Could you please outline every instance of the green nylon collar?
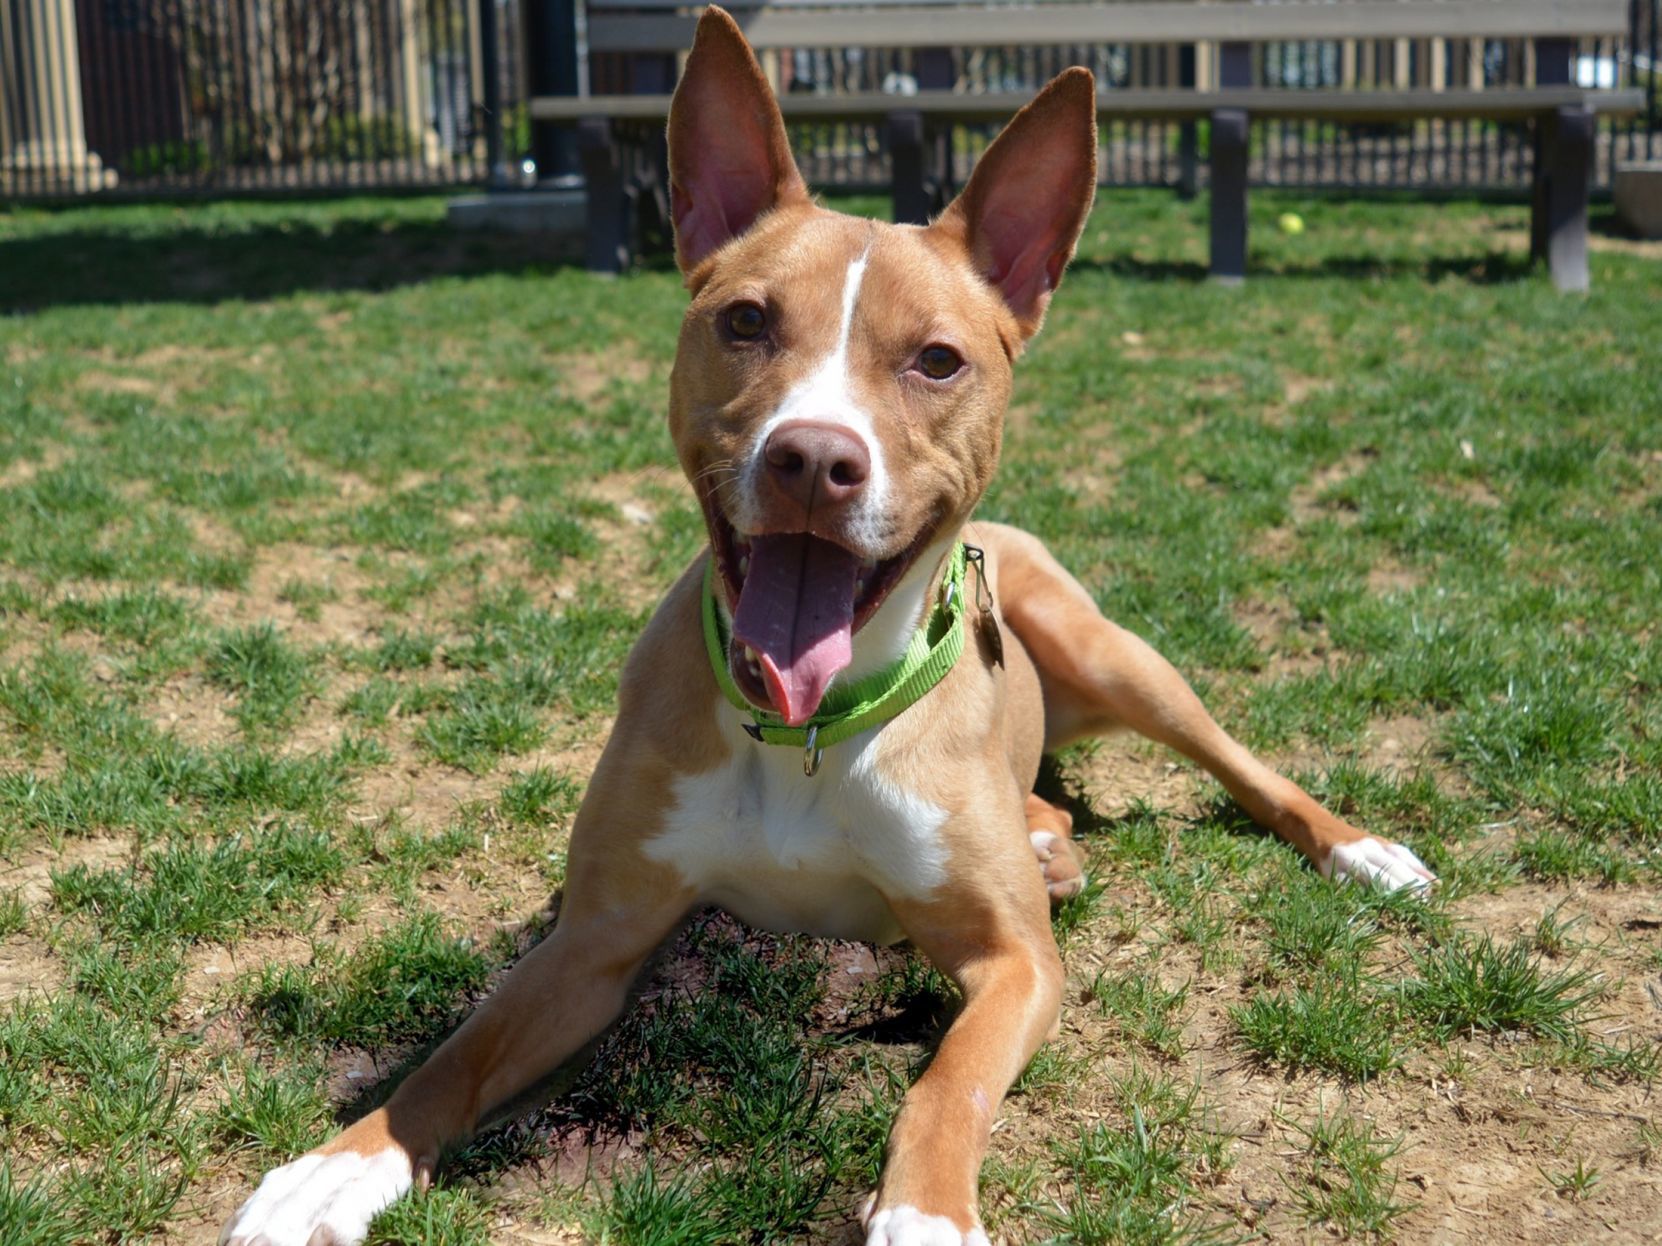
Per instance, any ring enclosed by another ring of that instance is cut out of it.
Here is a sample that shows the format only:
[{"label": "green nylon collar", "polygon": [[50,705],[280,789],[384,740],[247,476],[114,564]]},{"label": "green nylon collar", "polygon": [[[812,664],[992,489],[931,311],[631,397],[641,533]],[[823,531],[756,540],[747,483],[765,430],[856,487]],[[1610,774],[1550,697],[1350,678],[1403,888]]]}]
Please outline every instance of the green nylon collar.
[{"label": "green nylon collar", "polygon": [[702,596],[702,618],[706,649],[718,684],[729,703],[751,715],[754,724],[745,728],[756,738],[769,744],[819,749],[835,744],[894,717],[934,688],[956,663],[964,647],[964,583],[966,564],[965,546],[959,542],[949,559],[940,598],[927,621],[914,632],[904,656],[889,668],[848,684],[833,683],[826,693],[818,712],[801,727],[787,727],[777,715],[752,706],[734,683],[727,664],[728,635],[716,603],[714,558],[707,560]]}]

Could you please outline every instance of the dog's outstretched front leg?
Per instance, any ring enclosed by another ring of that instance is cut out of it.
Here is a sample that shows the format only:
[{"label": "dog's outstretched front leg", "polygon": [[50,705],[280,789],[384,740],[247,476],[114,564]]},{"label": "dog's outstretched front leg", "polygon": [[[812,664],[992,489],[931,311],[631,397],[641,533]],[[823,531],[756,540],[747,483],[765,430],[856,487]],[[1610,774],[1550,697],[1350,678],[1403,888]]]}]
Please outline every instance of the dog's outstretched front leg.
[{"label": "dog's outstretched front leg", "polygon": [[467,1139],[488,1115],[537,1085],[599,1033],[617,1015],[643,962],[686,913],[691,900],[666,870],[586,829],[581,818],[573,836],[565,897],[555,932],[520,961],[488,1000],[381,1106],[323,1146],[271,1172],[227,1224],[219,1240],[225,1246],[353,1246],[362,1241],[375,1214],[431,1175],[442,1149]]},{"label": "dog's outstretched front leg", "polygon": [[[879,1186],[863,1212],[867,1246],[988,1246],[978,1213],[978,1175],[997,1109],[1008,1088],[1058,1024],[1063,972],[1049,924],[1047,896],[1029,855],[1015,853],[1009,859],[983,863],[986,872],[956,894],[923,903],[893,905],[911,941],[960,985],[965,1001],[928,1067],[905,1097],[892,1129]],[[1026,846],[1013,835],[1008,841],[1019,849]]]},{"label": "dog's outstretched front leg", "polygon": [[1047,749],[1123,726],[1178,751],[1212,773],[1254,820],[1300,849],[1323,875],[1338,881],[1353,879],[1389,890],[1427,888],[1436,878],[1408,847],[1364,832],[1330,813],[1292,781],[1272,770],[1222,729],[1176,669],[1143,640],[1103,617],[1084,588],[1029,534],[999,525],[975,526],[995,568],[999,597],[1007,620],[1027,648],[1039,673],[1045,701]]}]

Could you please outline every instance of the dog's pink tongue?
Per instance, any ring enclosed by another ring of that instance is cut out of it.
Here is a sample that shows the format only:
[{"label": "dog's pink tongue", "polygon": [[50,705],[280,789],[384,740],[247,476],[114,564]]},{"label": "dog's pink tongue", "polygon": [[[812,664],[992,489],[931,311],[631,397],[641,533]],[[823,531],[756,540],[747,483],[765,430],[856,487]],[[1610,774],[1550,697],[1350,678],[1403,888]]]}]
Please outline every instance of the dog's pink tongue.
[{"label": "dog's pink tongue", "polygon": [[800,726],[815,713],[833,676],[850,664],[857,558],[839,545],[803,534],[761,536],[752,539],[748,569],[732,624],[735,639],[755,650],[776,712],[791,726]]}]

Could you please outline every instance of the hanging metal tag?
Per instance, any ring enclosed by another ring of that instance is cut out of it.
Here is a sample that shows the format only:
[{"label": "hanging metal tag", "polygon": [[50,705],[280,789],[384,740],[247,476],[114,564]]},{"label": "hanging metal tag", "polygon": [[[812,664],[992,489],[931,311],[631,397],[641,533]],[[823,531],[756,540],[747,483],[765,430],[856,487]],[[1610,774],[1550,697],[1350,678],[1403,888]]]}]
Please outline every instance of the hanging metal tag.
[{"label": "hanging metal tag", "polygon": [[816,746],[817,736],[817,725],[808,727],[805,745],[803,762],[805,776],[811,778],[818,774],[823,756],[823,749]]},{"label": "hanging metal tag", "polygon": [[1005,663],[1000,626],[993,612],[989,610],[981,613],[979,617],[978,632],[987,649],[998,666],[1003,668]]},{"label": "hanging metal tag", "polygon": [[975,602],[978,612],[977,632],[987,651],[1001,669],[1005,663],[1001,631],[994,608],[994,600],[986,581],[984,566],[984,552],[981,548],[965,544],[965,557],[969,568],[974,574],[976,583]]}]

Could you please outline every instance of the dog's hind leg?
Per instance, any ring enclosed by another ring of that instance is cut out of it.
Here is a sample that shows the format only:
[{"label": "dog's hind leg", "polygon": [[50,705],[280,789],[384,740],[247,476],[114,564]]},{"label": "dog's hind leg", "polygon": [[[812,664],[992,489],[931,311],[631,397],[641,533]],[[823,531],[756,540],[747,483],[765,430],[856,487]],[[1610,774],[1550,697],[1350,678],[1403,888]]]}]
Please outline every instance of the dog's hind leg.
[{"label": "dog's hind leg", "polygon": [[1041,867],[1051,902],[1056,903],[1078,894],[1085,887],[1086,880],[1080,848],[1071,836],[1073,818],[1068,811],[1052,804],[1035,793],[1026,796],[1025,813],[1031,842]]},{"label": "dog's hind leg", "polygon": [[977,524],[971,539],[986,547],[1000,612],[1029,652],[1038,671],[1045,703],[1047,751],[1079,738],[1126,727],[1178,751],[1212,773],[1254,820],[1301,850],[1323,875],[1338,880],[1353,878],[1388,889],[1427,887],[1435,878],[1406,846],[1369,835],[1331,814],[1293,782],[1268,767],[1218,725],[1180,674],[1144,641],[1103,617],[1084,588],[1029,534],[1000,525]]}]

